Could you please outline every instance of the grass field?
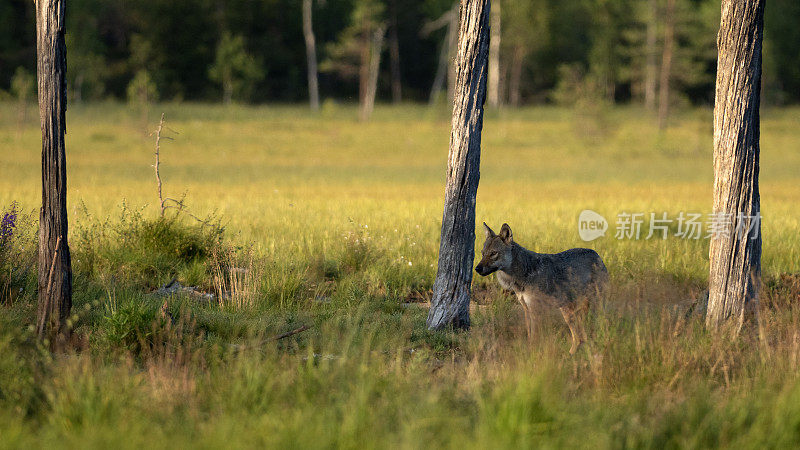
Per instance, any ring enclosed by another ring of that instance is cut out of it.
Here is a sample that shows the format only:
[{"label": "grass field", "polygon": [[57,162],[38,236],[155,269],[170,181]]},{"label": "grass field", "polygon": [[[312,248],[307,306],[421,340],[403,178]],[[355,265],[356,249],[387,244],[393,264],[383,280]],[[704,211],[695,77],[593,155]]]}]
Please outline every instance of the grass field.
[{"label": "grass field", "polygon": [[[67,139],[70,239],[75,271],[74,350],[53,355],[42,350],[29,335],[35,312],[35,212],[40,200],[38,118],[32,106],[24,118],[13,104],[0,104],[0,204],[7,211],[16,200],[23,214],[13,237],[0,245],[2,302],[0,309],[0,447],[328,447],[640,447],[783,446],[800,443],[800,238],[800,221],[794,209],[800,201],[800,108],[766,109],[762,112],[761,157],[764,291],[759,332],[732,343],[705,333],[702,314],[687,310],[688,300],[701,298],[708,272],[707,239],[614,239],[614,227],[619,212],[711,213],[711,110],[700,109],[678,112],[667,131],[659,134],[654,119],[642,110],[623,108],[574,111],[549,107],[489,112],[484,125],[477,218],[496,228],[508,221],[521,245],[542,253],[589,245],[603,257],[611,274],[611,293],[588,316],[589,343],[575,356],[568,355],[568,331],[560,320],[543,310],[536,336],[527,341],[518,305],[489,279],[476,278],[473,328],[466,333],[425,331],[425,308],[409,302],[428,298],[435,272],[449,132],[448,111],[417,106],[379,107],[371,123],[358,123],[354,107],[327,104],[317,116],[298,106],[231,107],[171,103],[152,107],[148,120],[118,104],[69,106]],[[213,219],[204,226],[186,215],[159,221],[153,163],[153,130],[163,110],[170,140],[162,141],[161,172],[166,196],[185,199],[186,209],[197,217]],[[577,216],[585,208],[606,216],[611,228],[606,236],[585,244],[577,234]],[[159,314],[164,299],[148,293],[174,278],[217,296],[209,302],[188,294],[167,297],[170,319]],[[271,337],[304,325],[311,329],[275,342]]]}]

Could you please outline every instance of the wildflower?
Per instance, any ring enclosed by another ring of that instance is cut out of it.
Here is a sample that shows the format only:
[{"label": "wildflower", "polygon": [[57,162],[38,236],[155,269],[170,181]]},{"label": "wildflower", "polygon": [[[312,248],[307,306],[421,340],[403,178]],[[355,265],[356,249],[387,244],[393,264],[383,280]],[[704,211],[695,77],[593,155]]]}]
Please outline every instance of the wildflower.
[{"label": "wildflower", "polygon": [[18,206],[17,202],[12,202],[10,206],[10,210],[8,212],[4,212],[2,219],[0,223],[0,242],[4,242],[12,236],[15,228],[18,214]]}]

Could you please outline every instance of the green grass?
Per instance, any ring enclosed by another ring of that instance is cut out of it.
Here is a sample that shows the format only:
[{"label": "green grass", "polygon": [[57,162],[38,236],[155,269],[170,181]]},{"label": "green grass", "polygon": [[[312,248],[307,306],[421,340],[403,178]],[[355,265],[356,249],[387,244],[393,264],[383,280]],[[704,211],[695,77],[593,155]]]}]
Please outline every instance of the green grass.
[{"label": "green grass", "polygon": [[[415,106],[379,107],[371,123],[358,123],[354,107],[329,104],[317,116],[295,106],[233,107],[187,104],[153,106],[147,128],[140,113],[116,104],[69,105],[67,134],[70,240],[75,271],[74,336],[70,351],[53,355],[41,349],[29,335],[35,312],[35,213],[39,200],[39,130],[33,110],[20,122],[14,104],[0,104],[0,206],[17,200],[26,216],[14,239],[0,248],[2,303],[0,307],[0,447],[317,447],[645,447],[782,447],[800,442],[798,366],[800,362],[800,221],[794,212],[800,198],[800,108],[763,110],[761,169],[765,290],[759,336],[728,343],[704,332],[701,314],[685,312],[685,300],[700,296],[708,274],[707,240],[616,240],[612,233],[619,212],[711,212],[711,110],[678,112],[667,131],[659,134],[653,117],[638,109],[618,108],[578,113],[551,107],[489,112],[485,121],[477,218],[495,227],[508,221],[518,242],[540,252],[589,245],[603,256],[613,279],[610,294],[588,317],[589,344],[575,357],[568,356],[568,333],[557,317],[542,311],[537,335],[528,343],[518,306],[489,279],[475,279],[478,304],[470,332],[430,332],[425,329],[426,309],[404,302],[427,296],[435,274],[449,131],[448,111]],[[162,141],[162,176],[167,197],[184,198],[189,212],[210,222],[204,226],[188,216],[159,220],[153,168],[153,121],[164,110],[171,140]],[[612,228],[607,236],[586,244],[577,237],[577,215],[585,208],[604,214]],[[173,278],[217,296],[210,301],[186,294],[167,298],[170,319],[159,314],[164,300],[148,293]],[[313,328],[277,342],[271,337],[305,324]]]}]

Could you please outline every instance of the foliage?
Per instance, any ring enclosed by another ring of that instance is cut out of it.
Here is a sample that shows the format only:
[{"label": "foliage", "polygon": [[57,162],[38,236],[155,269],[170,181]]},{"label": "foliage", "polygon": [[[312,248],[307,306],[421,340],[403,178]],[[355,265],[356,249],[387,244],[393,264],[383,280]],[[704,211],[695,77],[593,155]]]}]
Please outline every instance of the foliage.
[{"label": "foliage", "polygon": [[[796,214],[800,135],[797,108],[765,110],[762,120],[762,201],[772,212],[763,220],[764,291],[759,335],[734,342],[709,336],[692,301],[701,298],[707,273],[707,240],[616,240],[611,234],[586,244],[576,236],[576,212],[591,207],[613,223],[618,211],[708,211],[710,194],[711,112],[704,108],[678,112],[674,127],[660,133],[640,108],[607,106],[605,113],[615,129],[589,142],[576,135],[576,115],[566,108],[542,107],[499,111],[486,115],[478,217],[490,223],[510,222],[519,243],[541,252],[589,245],[602,255],[612,276],[611,292],[586,318],[590,342],[574,357],[568,355],[568,333],[562,319],[543,310],[535,338],[527,341],[519,307],[491,278],[474,279],[473,328],[467,332],[427,332],[425,302],[434,279],[440,229],[442,168],[447,157],[448,111],[408,105],[376,108],[374,122],[360,124],[353,106],[339,105],[334,116],[323,118],[304,107],[182,104],[159,104],[183,138],[172,143],[164,173],[191,195],[193,211],[221,210],[226,233],[185,216],[157,219],[157,211],[124,210],[103,220],[126,197],[129,204],[144,204],[154,198],[151,145],[124,104],[85,104],[70,109],[70,190],[87,208],[70,208],[70,243],[75,268],[72,348],[53,356],[37,346],[28,330],[35,318],[35,278],[21,297],[0,306],[0,445],[17,448],[249,447],[556,448],[792,447],[798,442],[800,296],[800,226]],[[37,121],[28,121],[21,139],[13,139],[14,127],[0,127],[0,205],[19,200],[19,211],[34,210],[40,199]],[[215,283],[231,296],[206,300],[186,292],[160,297],[148,292],[175,275],[216,295]],[[17,219],[12,236],[35,240],[35,227]],[[0,125],[14,115],[14,104],[0,104]],[[35,261],[35,245],[25,244],[25,261]],[[310,328],[279,340],[274,337],[305,326]]]},{"label": "foliage", "polygon": [[370,44],[373,33],[382,25],[385,7],[380,0],[356,0],[350,19],[350,23],[340,34],[337,40],[328,45],[327,50],[329,57],[319,66],[322,71],[333,71],[345,77],[363,76],[363,72],[369,63],[370,57]]},{"label": "foliage", "polygon": [[209,69],[209,76],[222,86],[224,103],[229,104],[232,99],[245,100],[249,98],[255,83],[264,77],[264,73],[261,68],[261,63],[253,58],[246,50],[243,36],[239,35],[234,36],[226,32],[222,36],[216,50],[215,62]]},{"label": "foliage", "polygon": [[32,216],[21,213],[18,202],[12,202],[7,208],[0,212],[3,216],[0,225],[0,304],[10,305],[22,297],[32,295],[35,291],[36,280],[35,275],[37,248],[36,228]]},{"label": "foliage", "polygon": [[180,214],[169,214],[164,217],[151,218],[143,216],[142,212],[123,205],[118,220],[112,223],[107,219],[101,222],[93,218],[84,207],[84,218],[77,226],[74,240],[79,243],[74,260],[77,271],[98,281],[120,283],[124,286],[136,286],[150,290],[169,282],[172,277],[179,277],[185,284],[198,281],[194,275],[200,267],[200,274],[205,274],[210,268],[205,266],[213,254],[221,248],[224,230],[222,226],[210,219],[206,222],[194,222]]},{"label": "foliage", "polygon": [[28,102],[35,93],[35,77],[28,72],[24,67],[21,66],[17,68],[11,81],[11,91],[13,95],[19,102],[24,103]]},{"label": "foliage", "polygon": [[145,69],[138,71],[128,85],[127,92],[127,97],[130,104],[139,107],[145,107],[158,100],[159,95],[157,87],[149,72]]},{"label": "foliage", "polygon": [[[72,99],[126,98],[128,84],[140,70],[147,70],[165,99],[218,100],[227,64],[219,60],[227,29],[232,43],[238,35],[244,39],[247,55],[238,79],[244,91],[231,95],[250,102],[301,101],[306,94],[305,47],[301,24],[301,2],[296,0],[232,1],[193,0],[144,0],[133,3],[117,0],[76,0],[68,2],[67,25],[67,41],[69,60],[67,78]],[[562,64],[579,65],[602,85],[604,96],[615,103],[637,102],[640,96],[643,61],[644,30],[650,1],[658,4],[657,48],[663,39],[663,15],[665,0],[499,0],[503,11],[502,44],[500,61],[506,93],[518,71],[521,103],[544,103],[560,80],[558,69]],[[409,100],[426,101],[436,72],[443,31],[420,37],[420,31],[426,22],[434,20],[454,4],[449,0],[349,0],[314,2],[316,21],[314,25],[320,61],[328,61],[331,72],[320,74],[320,86],[324,96],[350,100],[356,88],[352,75],[358,64],[358,41],[370,22],[397,19],[403,89]],[[694,104],[708,104],[712,98],[715,63],[714,41],[719,24],[719,2],[714,0],[677,0],[676,50],[674,65],[676,99],[687,99]],[[795,0],[778,0],[765,10],[764,75],[765,101],[782,104],[800,102],[798,28],[800,9]],[[32,2],[10,0],[0,8],[0,90],[9,90],[13,72],[20,66],[35,72],[35,10]],[[381,86],[385,86],[390,70],[387,64],[380,73]],[[388,97],[388,89],[379,89],[379,96]]]}]

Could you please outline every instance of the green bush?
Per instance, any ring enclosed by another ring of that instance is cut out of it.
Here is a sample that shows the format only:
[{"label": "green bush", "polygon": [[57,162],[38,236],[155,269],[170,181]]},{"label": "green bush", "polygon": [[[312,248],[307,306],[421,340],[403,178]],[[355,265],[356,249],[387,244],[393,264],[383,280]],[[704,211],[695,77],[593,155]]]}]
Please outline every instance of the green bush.
[{"label": "green bush", "polygon": [[168,282],[174,277],[181,278],[185,275],[195,282],[199,279],[197,266],[208,264],[213,254],[219,251],[223,243],[224,227],[211,221],[201,222],[186,218],[179,214],[163,217],[145,218],[140,211],[132,210],[123,205],[119,221],[113,224],[108,221],[100,223],[87,214],[76,228],[75,263],[76,270],[101,282],[114,282],[147,289],[152,289]]}]

